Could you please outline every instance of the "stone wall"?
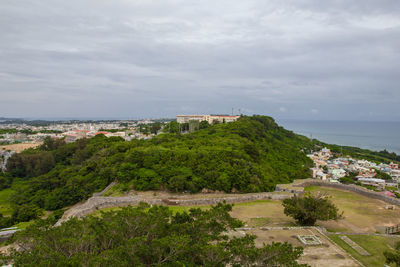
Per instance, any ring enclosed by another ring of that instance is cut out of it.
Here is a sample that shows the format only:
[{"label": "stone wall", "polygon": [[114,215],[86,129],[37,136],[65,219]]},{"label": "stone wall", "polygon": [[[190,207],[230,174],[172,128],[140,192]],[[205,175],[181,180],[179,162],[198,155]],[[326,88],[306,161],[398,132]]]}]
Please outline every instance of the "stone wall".
[{"label": "stone wall", "polygon": [[348,185],[336,183],[332,183],[320,180],[312,180],[308,179],[303,182],[304,183],[300,183],[296,186],[306,187],[307,186],[323,186],[335,188],[345,190],[352,191],[358,193],[367,197],[378,199],[388,203],[396,205],[400,205],[400,199],[395,198],[383,195],[383,194],[355,185]]},{"label": "stone wall", "polygon": [[221,202],[232,203],[249,202],[259,200],[282,200],[293,196],[293,193],[271,192],[266,193],[244,194],[242,195],[231,197],[227,195],[226,197],[186,199],[156,199],[158,198],[150,199],[144,199],[138,196],[116,197],[108,197],[94,196],[90,198],[84,203],[71,208],[65,212],[61,219],[55,224],[57,226],[72,217],[80,218],[92,213],[99,209],[114,207],[119,207],[139,204],[141,202],[145,202],[151,205],[173,205],[184,206],[207,205],[214,205]]}]

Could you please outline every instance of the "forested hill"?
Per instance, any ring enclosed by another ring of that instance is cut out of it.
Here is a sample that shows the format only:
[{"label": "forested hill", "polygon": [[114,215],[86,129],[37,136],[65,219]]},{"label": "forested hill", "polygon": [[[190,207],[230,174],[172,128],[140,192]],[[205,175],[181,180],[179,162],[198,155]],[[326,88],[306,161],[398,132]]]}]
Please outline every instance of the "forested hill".
[{"label": "forested hill", "polygon": [[15,192],[12,199],[17,208],[22,205],[50,210],[58,209],[78,202],[91,196],[93,192],[99,191],[115,180],[129,188],[137,190],[162,190],[198,192],[205,188],[229,192],[256,192],[273,190],[277,183],[288,183],[295,179],[308,177],[312,163],[301,150],[311,148],[311,142],[305,137],[297,135],[278,126],[272,118],[263,116],[241,117],[237,122],[218,124],[187,134],[160,134],[152,139],[125,141],[120,138],[106,138],[102,134],[90,139],[82,139],[68,145],[61,141],[47,140],[40,148],[13,155],[8,164],[8,173],[1,180],[3,188],[10,186]]}]

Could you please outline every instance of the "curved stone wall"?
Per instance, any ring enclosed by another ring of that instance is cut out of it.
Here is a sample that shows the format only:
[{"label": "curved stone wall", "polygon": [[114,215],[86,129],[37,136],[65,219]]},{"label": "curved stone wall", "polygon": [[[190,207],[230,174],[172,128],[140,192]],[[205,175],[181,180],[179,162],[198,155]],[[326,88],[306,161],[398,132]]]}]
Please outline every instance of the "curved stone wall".
[{"label": "curved stone wall", "polygon": [[259,200],[282,200],[293,196],[293,193],[271,192],[266,193],[244,194],[239,196],[229,197],[230,196],[215,198],[182,199],[156,199],[158,198],[150,199],[144,199],[138,196],[116,197],[108,197],[94,196],[90,198],[84,203],[75,207],[73,207],[66,211],[60,220],[56,223],[56,227],[73,216],[79,218],[94,212],[99,209],[114,207],[119,207],[139,204],[141,202],[145,202],[151,205],[174,205],[185,206],[208,205],[214,205],[221,202],[232,203],[249,202]]},{"label": "curved stone wall", "polygon": [[352,191],[368,197],[378,199],[386,202],[390,204],[399,205],[400,205],[400,199],[395,198],[383,195],[383,194],[355,185],[348,185],[336,183],[332,183],[319,180],[307,180],[302,183],[300,183],[296,186],[306,187],[307,186],[323,186],[335,188],[345,190]]}]

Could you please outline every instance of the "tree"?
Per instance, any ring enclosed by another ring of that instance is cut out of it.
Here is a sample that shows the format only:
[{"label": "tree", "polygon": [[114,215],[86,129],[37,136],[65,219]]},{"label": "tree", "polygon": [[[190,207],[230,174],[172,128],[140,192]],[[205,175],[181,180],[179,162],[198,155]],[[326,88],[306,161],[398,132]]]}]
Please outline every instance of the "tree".
[{"label": "tree", "polygon": [[331,201],[328,197],[320,194],[314,195],[308,193],[303,197],[299,197],[296,195],[283,201],[284,211],[286,215],[294,218],[298,224],[302,225],[309,226],[315,225],[316,221],[319,220],[327,221],[328,220],[335,220],[341,218],[343,214],[339,214],[338,209]]},{"label": "tree", "polygon": [[13,221],[14,222],[20,222],[27,221],[38,218],[40,216],[43,214],[43,213],[44,212],[34,205],[30,204],[26,204],[19,206],[13,210],[13,214],[12,214],[11,218]]},{"label": "tree", "polygon": [[392,176],[384,172],[377,169],[375,169],[376,174],[376,178],[381,179],[387,180],[391,180],[393,179]]},{"label": "tree", "polygon": [[100,216],[88,216],[80,220],[73,218],[58,227],[53,227],[54,219],[39,220],[25,230],[17,233],[13,238],[20,249],[12,251],[10,255],[0,257],[0,264],[7,264],[12,262],[13,266],[219,266],[269,266],[296,267],[308,265],[297,263],[297,259],[301,256],[303,251],[303,247],[294,247],[288,243],[274,243],[260,247],[255,246],[255,235],[248,235],[241,237],[228,237],[227,232],[244,225],[241,221],[231,217],[229,213],[232,209],[232,205],[219,204],[207,210],[202,210],[198,208],[182,212],[173,213],[167,206],[150,206],[142,202],[138,207],[126,207],[116,211],[102,212]]},{"label": "tree", "polygon": [[211,125],[207,122],[209,121],[204,120],[200,122],[199,125],[199,129],[204,129],[209,127]]},{"label": "tree", "polygon": [[171,122],[166,124],[163,129],[165,131],[163,132],[172,133],[179,133],[180,128],[179,123],[175,121],[171,121]]},{"label": "tree", "polygon": [[386,251],[385,250],[384,255],[386,259],[386,263],[390,264],[391,263],[395,263],[396,265],[396,267],[400,267],[400,241],[398,241],[395,246],[395,250]]},{"label": "tree", "polygon": [[44,140],[42,145],[40,147],[41,150],[45,151],[49,151],[54,150],[63,145],[65,145],[65,141],[61,139],[54,139],[49,136],[47,136]]},{"label": "tree", "polygon": [[189,132],[193,132],[199,130],[200,126],[200,122],[197,120],[193,120],[189,121]]},{"label": "tree", "polygon": [[156,122],[152,124],[151,124],[150,128],[150,132],[153,134],[157,134],[157,133],[161,128],[161,124],[160,122]]}]

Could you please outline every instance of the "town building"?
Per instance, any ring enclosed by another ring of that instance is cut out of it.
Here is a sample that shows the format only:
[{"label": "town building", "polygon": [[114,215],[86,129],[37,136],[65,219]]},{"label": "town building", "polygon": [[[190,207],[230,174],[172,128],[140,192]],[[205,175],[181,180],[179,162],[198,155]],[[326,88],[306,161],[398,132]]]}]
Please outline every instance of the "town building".
[{"label": "town building", "polygon": [[367,185],[374,186],[379,188],[384,189],[386,184],[385,181],[386,180],[369,177],[371,178],[357,177],[356,177],[357,181],[364,185]]},{"label": "town building", "polygon": [[232,122],[237,120],[240,116],[220,115],[177,115],[177,122],[180,123],[187,123],[190,121],[206,121],[211,124],[215,122],[221,123],[226,122]]}]

